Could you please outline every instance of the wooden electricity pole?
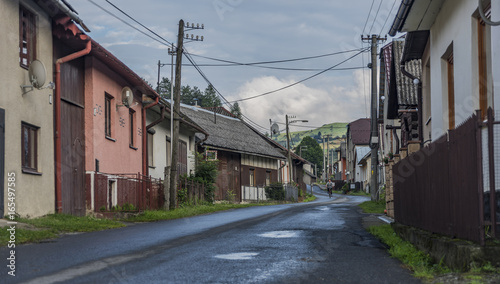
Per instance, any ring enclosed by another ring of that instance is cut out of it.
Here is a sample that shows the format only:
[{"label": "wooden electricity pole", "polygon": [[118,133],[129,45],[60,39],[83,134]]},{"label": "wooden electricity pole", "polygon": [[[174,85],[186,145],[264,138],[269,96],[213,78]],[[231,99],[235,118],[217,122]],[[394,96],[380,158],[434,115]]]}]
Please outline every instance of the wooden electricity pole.
[{"label": "wooden electricity pole", "polygon": [[378,41],[387,40],[374,34],[365,38],[362,35],[362,40],[370,41],[371,45],[371,92],[372,90],[371,99],[371,131],[370,140],[369,144],[371,149],[371,179],[370,186],[371,200],[378,200],[378,151],[379,147],[378,142],[378,128],[377,105],[377,57]]},{"label": "wooden electricity pole", "polygon": [[175,80],[174,91],[174,110],[171,114],[173,117],[173,129],[171,129],[172,137],[171,142],[172,148],[170,181],[170,210],[177,208],[177,179],[178,175],[177,173],[179,134],[179,122],[180,102],[181,80],[182,54],[183,50],[184,28],[184,22],[182,19],[179,21],[178,42],[177,47]]}]

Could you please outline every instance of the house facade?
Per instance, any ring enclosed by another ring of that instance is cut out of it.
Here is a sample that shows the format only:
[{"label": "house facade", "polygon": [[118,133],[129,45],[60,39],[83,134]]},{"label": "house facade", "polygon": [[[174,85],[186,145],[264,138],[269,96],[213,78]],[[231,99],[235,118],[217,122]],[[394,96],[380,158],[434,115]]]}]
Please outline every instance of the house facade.
[{"label": "house facade", "polygon": [[[157,179],[169,179],[171,159],[171,111],[170,104],[164,100],[160,98],[160,104],[147,109],[146,117],[147,151],[148,171],[146,175],[152,176]],[[196,160],[196,138],[195,134],[198,133],[202,136],[208,137],[208,134],[197,124],[186,116],[181,119],[179,130],[178,159],[178,175],[189,175],[194,173]]]},{"label": "house facade", "polygon": [[366,154],[366,149],[369,149],[370,129],[370,119],[363,118],[352,122],[348,124],[346,138],[347,136],[346,147],[346,177],[348,182],[354,183],[358,183],[362,182],[361,178],[361,171],[359,163],[360,159]]},{"label": "house facade", "polygon": [[[1,1],[0,6],[3,37],[1,44],[2,79],[4,79],[3,94],[0,99],[0,124],[2,129],[0,136],[0,218],[8,213],[6,209],[14,202],[16,213],[22,216],[36,217],[55,212],[54,145],[54,81],[52,76],[55,72],[52,35],[54,22],[61,17],[68,17],[84,25],[79,18],[60,1]],[[9,189],[15,191],[16,200],[8,199]],[[33,81],[29,74],[30,68],[37,77],[37,81]],[[7,180],[12,186],[7,187]]]},{"label": "house facade", "polygon": [[201,127],[208,133],[208,138],[202,135],[197,134],[198,146],[198,151],[205,154],[207,158],[219,161],[215,196],[216,200],[234,199],[234,201],[265,199],[264,186],[278,181],[279,162],[286,158],[259,135],[237,118],[222,114],[227,112],[208,110],[193,106],[181,105],[181,112]]},{"label": "house facade", "polygon": [[[496,133],[499,129],[492,125],[499,119],[495,117],[495,111],[498,106],[495,78],[499,75],[498,63],[500,30],[491,21],[500,17],[500,5],[493,1],[403,1],[394,20],[389,34],[393,36],[398,32],[407,32],[400,64],[405,66],[415,60],[421,60],[422,75],[414,77],[414,82],[419,88],[419,129],[422,139],[415,150],[408,149],[408,157],[401,156],[401,161],[395,161],[393,169],[394,200],[395,204],[394,213],[397,222],[431,231],[484,243],[485,231],[491,230],[490,236],[498,237],[500,213],[496,204],[499,193],[496,165],[500,153],[497,148]],[[430,196],[443,201],[438,204],[431,204]],[[490,108],[492,116],[486,116]],[[427,215],[423,212],[434,212]]]}]

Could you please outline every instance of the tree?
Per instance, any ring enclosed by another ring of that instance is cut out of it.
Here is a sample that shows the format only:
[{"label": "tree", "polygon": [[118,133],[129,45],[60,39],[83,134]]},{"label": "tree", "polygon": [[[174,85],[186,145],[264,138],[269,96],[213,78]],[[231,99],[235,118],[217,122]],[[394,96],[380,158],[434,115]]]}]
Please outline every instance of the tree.
[{"label": "tree", "polygon": [[308,161],[316,165],[318,170],[317,175],[323,171],[323,152],[318,142],[313,138],[309,136],[305,136],[297,147],[298,151],[299,150],[301,146],[307,146],[307,148],[303,147],[302,153],[302,157]]},{"label": "tree", "polygon": [[220,98],[211,84],[205,89],[200,105],[203,107],[218,107],[222,106],[222,104]]},{"label": "tree", "polygon": [[241,108],[239,106],[238,102],[235,102],[231,107],[230,112],[237,117],[241,119],[242,114],[241,112]]}]

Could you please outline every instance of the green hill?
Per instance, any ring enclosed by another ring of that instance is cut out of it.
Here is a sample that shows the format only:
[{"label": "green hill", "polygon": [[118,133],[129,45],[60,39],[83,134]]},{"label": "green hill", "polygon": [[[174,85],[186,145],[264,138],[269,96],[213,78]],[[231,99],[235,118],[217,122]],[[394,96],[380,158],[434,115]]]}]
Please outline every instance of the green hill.
[{"label": "green hill", "polygon": [[[343,123],[335,122],[337,123],[326,124],[319,128],[304,131],[294,132],[290,132],[291,146],[293,148],[300,143],[303,137],[308,136],[314,138],[323,148],[323,136],[330,135],[330,143],[329,148],[333,149],[339,146],[343,138],[345,138],[347,128],[346,127],[348,123]],[[276,141],[282,145],[286,147],[286,133],[284,132],[277,136],[278,137],[273,136],[272,138]],[[326,142],[327,138],[325,136],[325,149],[326,147]]]}]

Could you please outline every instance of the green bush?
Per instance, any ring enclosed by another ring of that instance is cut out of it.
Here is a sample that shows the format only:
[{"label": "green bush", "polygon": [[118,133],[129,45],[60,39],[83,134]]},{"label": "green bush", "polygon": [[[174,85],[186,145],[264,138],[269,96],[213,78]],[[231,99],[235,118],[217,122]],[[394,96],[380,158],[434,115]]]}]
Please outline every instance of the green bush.
[{"label": "green bush", "polygon": [[267,199],[278,200],[285,200],[285,190],[282,183],[275,183],[265,187],[265,191]]}]

